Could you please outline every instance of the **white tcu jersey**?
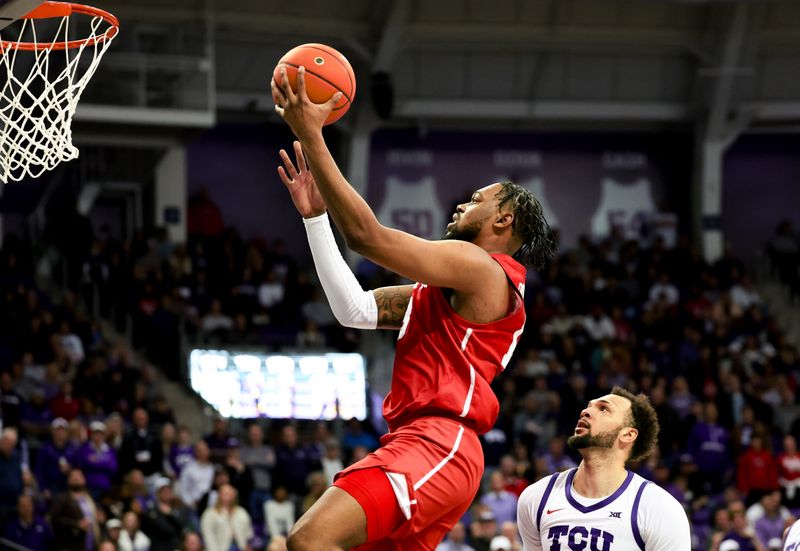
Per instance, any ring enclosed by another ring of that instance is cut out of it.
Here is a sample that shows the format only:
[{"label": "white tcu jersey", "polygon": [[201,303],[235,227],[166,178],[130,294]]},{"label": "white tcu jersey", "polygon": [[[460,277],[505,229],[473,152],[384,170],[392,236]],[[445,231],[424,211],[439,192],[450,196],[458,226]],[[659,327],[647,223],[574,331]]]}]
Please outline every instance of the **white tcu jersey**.
[{"label": "white tcu jersey", "polygon": [[784,551],[800,551],[800,520],[794,522],[789,531],[786,537],[784,547]]},{"label": "white tcu jersey", "polygon": [[525,551],[687,551],[692,548],[688,519],[681,505],[663,489],[630,471],[622,485],[611,495],[598,499],[588,499],[577,494],[572,487],[577,468],[546,477],[526,489],[518,501],[518,525]]}]

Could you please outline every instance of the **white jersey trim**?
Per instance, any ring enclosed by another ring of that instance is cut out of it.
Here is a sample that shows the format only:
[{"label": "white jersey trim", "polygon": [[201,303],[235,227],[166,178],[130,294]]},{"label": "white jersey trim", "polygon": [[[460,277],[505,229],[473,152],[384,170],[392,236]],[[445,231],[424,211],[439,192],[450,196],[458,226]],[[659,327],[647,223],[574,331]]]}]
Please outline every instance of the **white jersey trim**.
[{"label": "white jersey trim", "polygon": [[476,375],[474,367],[470,363],[470,384],[468,392],[465,401],[463,409],[459,417],[465,417],[468,413],[470,409],[476,380]]},{"label": "white jersey trim", "polygon": [[405,313],[404,317],[397,339],[398,341],[403,338],[406,333],[409,324],[413,306],[414,299],[414,295],[413,291],[417,289],[420,284],[416,283],[413,288]]},{"label": "white jersey trim", "polygon": [[413,489],[416,491],[428,481],[433,476],[447,464],[455,455],[459,447],[464,431],[464,427],[460,426],[454,445],[449,454],[443,459],[430,471],[414,484]]},{"label": "white jersey trim", "polygon": [[513,354],[518,343],[518,341],[523,332],[524,328],[524,322],[523,326],[513,333],[512,341],[508,350],[501,360],[501,364],[503,371],[506,368]]},{"label": "white jersey trim", "polygon": [[389,480],[396,497],[396,499],[407,521],[411,518],[411,505],[416,504],[416,500],[410,500],[410,498],[405,475],[401,473],[397,473],[384,471]]}]

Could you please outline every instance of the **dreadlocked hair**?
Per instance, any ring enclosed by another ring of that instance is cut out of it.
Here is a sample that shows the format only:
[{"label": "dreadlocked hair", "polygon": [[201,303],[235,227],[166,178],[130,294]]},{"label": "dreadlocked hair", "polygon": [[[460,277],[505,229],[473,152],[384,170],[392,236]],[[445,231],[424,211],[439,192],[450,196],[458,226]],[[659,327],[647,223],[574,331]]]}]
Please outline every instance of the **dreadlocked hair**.
[{"label": "dreadlocked hair", "polygon": [[497,195],[499,209],[507,204],[514,215],[512,226],[512,233],[523,243],[512,256],[516,260],[525,265],[538,270],[544,268],[548,261],[555,256],[557,247],[552,231],[543,214],[542,206],[536,197],[529,191],[521,186],[510,181],[501,182],[501,189]]}]

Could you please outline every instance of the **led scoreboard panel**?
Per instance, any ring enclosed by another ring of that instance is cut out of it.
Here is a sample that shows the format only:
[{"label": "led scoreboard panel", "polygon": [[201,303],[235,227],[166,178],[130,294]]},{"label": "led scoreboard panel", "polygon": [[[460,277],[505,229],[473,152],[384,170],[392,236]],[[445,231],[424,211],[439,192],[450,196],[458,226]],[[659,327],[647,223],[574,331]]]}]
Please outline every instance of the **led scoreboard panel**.
[{"label": "led scoreboard panel", "polygon": [[224,417],[245,419],[261,417],[332,420],[337,417],[363,420],[367,417],[365,366],[364,357],[360,354],[325,353],[315,354],[268,354],[222,350],[206,350],[196,349],[191,351],[189,359],[190,382],[193,390]]}]

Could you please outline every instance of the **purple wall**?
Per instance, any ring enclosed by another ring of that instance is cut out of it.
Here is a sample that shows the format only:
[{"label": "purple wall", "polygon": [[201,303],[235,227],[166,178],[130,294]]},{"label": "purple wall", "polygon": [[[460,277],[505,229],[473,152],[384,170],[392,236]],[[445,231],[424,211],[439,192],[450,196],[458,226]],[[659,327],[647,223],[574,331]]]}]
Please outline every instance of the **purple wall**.
[{"label": "purple wall", "polygon": [[[413,130],[382,130],[373,135],[367,199],[384,222],[432,238],[440,238],[457,202],[464,200],[472,191],[505,177],[545,191],[548,207],[557,219],[563,244],[572,245],[579,234],[592,230],[592,218],[598,211],[604,179],[609,180],[622,192],[645,184],[652,208],[665,208],[686,216],[689,211],[689,186],[691,170],[691,137],[686,134],[601,134],[495,133],[483,131],[433,132],[422,135]],[[227,225],[236,225],[245,238],[285,239],[289,251],[305,263],[309,255],[300,221],[276,173],[279,147],[290,148],[291,135],[283,125],[227,125],[205,133],[189,146],[189,193],[205,186],[221,209]],[[330,133],[335,150],[337,134]],[[392,200],[388,188],[395,184]]]},{"label": "purple wall", "polygon": [[752,261],[769,239],[779,219],[786,218],[793,220],[796,230],[800,225],[800,137],[779,134],[779,136],[747,136],[739,140],[725,155],[723,171],[723,204],[722,227],[727,239],[731,242],[736,253]]},{"label": "purple wall", "polygon": [[[474,190],[501,179],[511,179],[546,197],[552,219],[557,219],[562,242],[566,245],[574,244],[579,234],[592,232],[592,216],[598,215],[604,180],[612,180],[620,195],[629,194],[619,201],[635,211],[642,202],[634,188],[647,188],[651,209],[672,210],[684,215],[689,213],[691,137],[683,134],[566,134],[463,132],[433,132],[423,135],[413,131],[384,130],[375,134],[372,145],[368,199],[384,223],[403,227],[424,237],[435,238],[441,236],[457,202],[465,200]],[[397,193],[386,191],[393,186]],[[435,211],[443,211],[445,216],[438,215]],[[430,219],[436,227],[431,231]]]},{"label": "purple wall", "polygon": [[278,151],[283,148],[291,152],[292,136],[289,130],[282,125],[222,125],[204,134],[188,147],[188,189],[190,195],[202,187],[206,187],[212,200],[216,202],[221,211],[226,225],[233,225],[238,228],[243,238],[284,239],[290,252],[303,263],[310,259],[300,217],[292,205],[287,192],[276,171],[280,162]]}]

